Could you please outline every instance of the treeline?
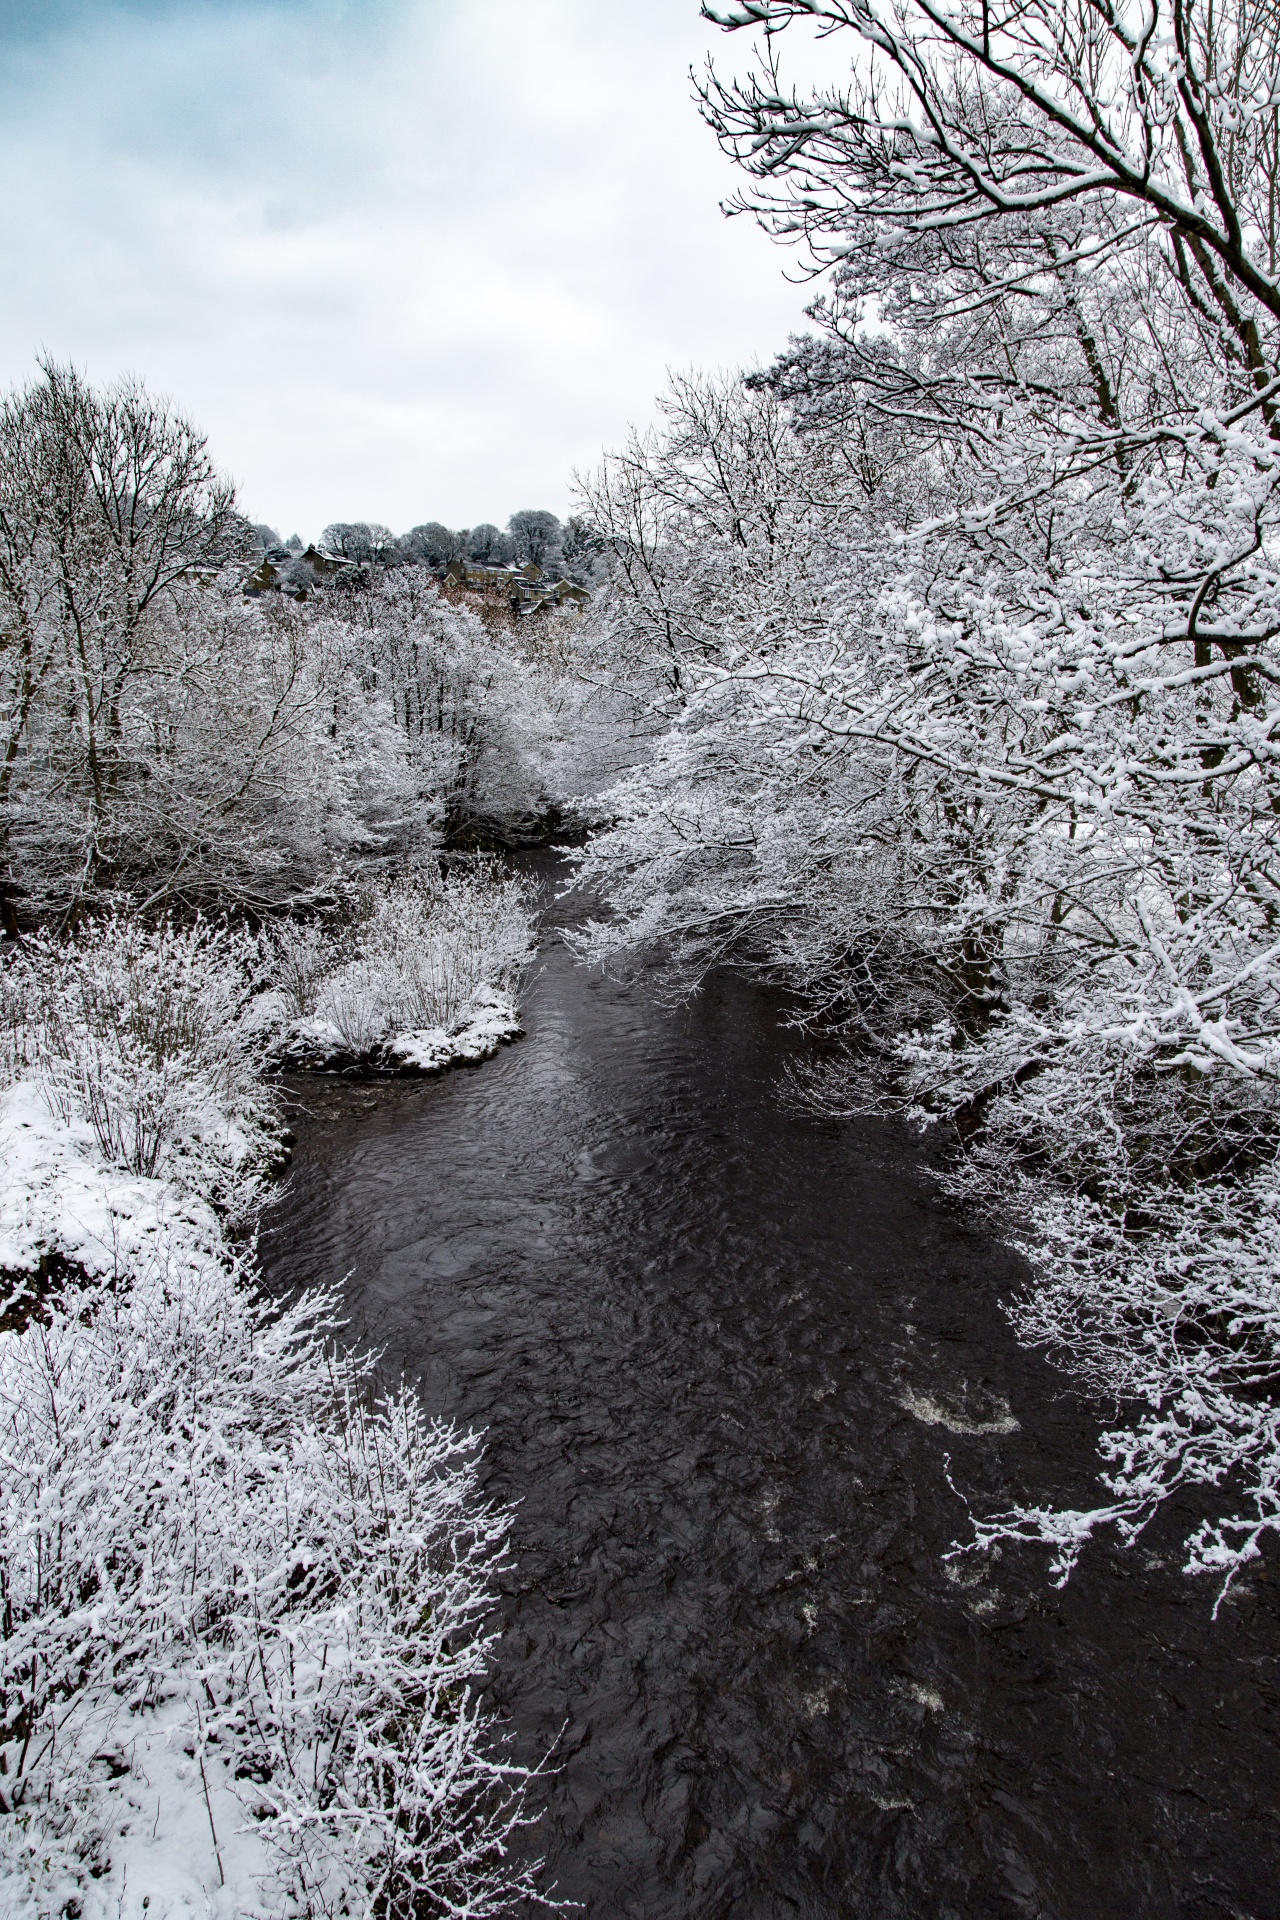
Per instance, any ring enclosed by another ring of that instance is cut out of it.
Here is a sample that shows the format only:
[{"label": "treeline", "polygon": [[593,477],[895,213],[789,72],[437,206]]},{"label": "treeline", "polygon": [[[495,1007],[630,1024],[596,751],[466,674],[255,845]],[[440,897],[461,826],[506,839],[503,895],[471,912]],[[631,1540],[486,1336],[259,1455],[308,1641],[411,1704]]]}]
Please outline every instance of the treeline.
[{"label": "treeline", "polygon": [[[319,543],[325,550],[369,568],[388,568],[411,565],[439,568],[459,559],[481,566],[539,565],[550,578],[566,578],[589,587],[599,570],[602,546],[586,520],[576,516],[563,523],[555,514],[543,509],[522,509],[510,516],[505,531],[490,523],[454,530],[436,521],[419,524],[398,537],[384,524],[373,522],[334,522],[325,527]],[[301,552],[303,542],[295,535],[283,544],[276,529],[260,522],[252,530],[262,552]]]}]

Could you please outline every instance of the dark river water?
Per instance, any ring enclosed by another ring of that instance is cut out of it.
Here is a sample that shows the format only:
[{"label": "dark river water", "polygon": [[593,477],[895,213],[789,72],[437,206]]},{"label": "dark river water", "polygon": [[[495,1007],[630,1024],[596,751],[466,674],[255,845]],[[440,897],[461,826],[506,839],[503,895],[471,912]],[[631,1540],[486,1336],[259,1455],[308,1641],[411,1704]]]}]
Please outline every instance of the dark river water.
[{"label": "dark river water", "polygon": [[1155,1919],[1280,1917],[1280,1582],[1270,1561],[1210,1620],[1213,1591],[1178,1574],[1172,1530],[1127,1555],[1099,1548],[1060,1593],[1033,1552],[946,1559],[974,1508],[1088,1495],[1098,1418],[1012,1340],[997,1303],[1019,1283],[1015,1259],[935,1199],[912,1142],[884,1126],[822,1122],[786,1111],[776,1089],[796,1041],[767,993],[726,978],[684,1010],[662,1006],[654,973],[614,982],[578,968],[557,940],[552,906],[540,969],[525,998],[528,1037],[481,1067],[428,1082],[300,1082],[292,1179],[262,1245],[273,1282],[347,1281],[352,1323],[419,1379],[430,1408],[484,1432],[489,1492],[518,1506],[490,1697],[525,1760],[554,1748],[560,1765],[535,1788],[546,1889],[577,1900],[590,1920],[835,1920]]}]

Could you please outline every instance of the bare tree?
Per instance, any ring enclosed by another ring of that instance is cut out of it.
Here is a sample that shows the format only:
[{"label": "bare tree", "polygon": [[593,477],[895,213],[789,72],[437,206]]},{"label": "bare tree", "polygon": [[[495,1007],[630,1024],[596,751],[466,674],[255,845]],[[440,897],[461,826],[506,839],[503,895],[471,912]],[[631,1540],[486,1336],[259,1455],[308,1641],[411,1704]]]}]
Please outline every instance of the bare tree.
[{"label": "bare tree", "polygon": [[469,560],[481,565],[506,565],[513,559],[514,547],[512,539],[491,523],[481,523],[469,530],[466,536],[466,553]]},{"label": "bare tree", "polygon": [[446,565],[454,558],[465,557],[465,536],[437,522],[427,522],[416,526],[400,537],[397,546],[402,558],[415,564]]},{"label": "bare tree", "polygon": [[[156,670],[152,642],[158,615],[182,587],[253,551],[253,534],[236,508],[234,488],[214,468],[204,437],[169,404],[130,379],[96,392],[76,369],[46,361],[36,382],[9,397],[0,411],[0,622],[6,669],[6,733],[0,802],[7,842],[15,769],[29,741],[37,701],[54,680],[68,798],[80,813],[80,893],[101,883],[110,870],[108,823],[125,766],[123,708],[130,681]],[[8,869],[3,883],[10,903],[14,881]]]}]

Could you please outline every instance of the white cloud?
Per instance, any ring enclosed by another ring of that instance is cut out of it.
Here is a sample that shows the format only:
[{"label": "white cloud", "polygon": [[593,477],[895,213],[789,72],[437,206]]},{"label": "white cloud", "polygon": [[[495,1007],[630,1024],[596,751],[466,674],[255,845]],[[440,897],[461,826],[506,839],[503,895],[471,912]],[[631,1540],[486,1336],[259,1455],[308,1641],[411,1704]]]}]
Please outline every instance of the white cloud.
[{"label": "white cloud", "polygon": [[[465,523],[538,503],[565,510],[570,467],[590,463],[650,408],[667,365],[733,365],[767,357],[800,320],[806,294],[783,278],[789,259],[749,223],[718,214],[734,176],[690,103],[687,70],[719,38],[686,0],[437,0],[437,4],[257,5],[245,1],[134,10],[97,6],[47,15],[47,30],[6,48],[0,159],[8,185],[0,270],[0,372],[22,379],[38,347],[74,359],[99,379],[130,369],[171,394],[205,427],[252,513],[308,535],[330,518],[377,517],[399,528],[432,516]],[[720,57],[741,66],[747,47],[733,39]]]}]

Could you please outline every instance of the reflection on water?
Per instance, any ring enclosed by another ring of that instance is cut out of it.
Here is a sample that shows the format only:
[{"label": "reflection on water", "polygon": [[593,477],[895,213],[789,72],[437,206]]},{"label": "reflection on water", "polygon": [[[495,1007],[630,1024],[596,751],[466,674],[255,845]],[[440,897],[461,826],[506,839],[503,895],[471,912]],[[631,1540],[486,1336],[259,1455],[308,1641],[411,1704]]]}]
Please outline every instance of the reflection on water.
[{"label": "reflection on water", "polygon": [[347,1281],[353,1324],[420,1380],[430,1408],[486,1431],[489,1491],[519,1504],[491,1696],[528,1760],[555,1744],[560,1768],[538,1786],[548,1883],[596,1920],[771,1920],[787,1915],[874,1920],[1139,1920],[1280,1915],[1276,1588],[1262,1568],[1210,1623],[1211,1592],[1180,1577],[1163,1536],[1129,1556],[1098,1551],[1064,1593],[1047,1587],[1042,1559],[944,1557],[975,1505],[1085,1494],[1091,1484],[1093,1427],[1039,1362],[1015,1348],[996,1304],[1018,1281],[1014,1260],[936,1204],[904,1141],[887,1128],[808,1121],[780,1109],[774,1089],[791,1045],[764,993],[720,981],[689,1010],[663,1009],[645,982],[611,983],[576,968],[551,934],[527,1002],[529,1038],[482,1067],[426,1083],[301,1082],[293,1176],[263,1244],[274,1281]]}]

